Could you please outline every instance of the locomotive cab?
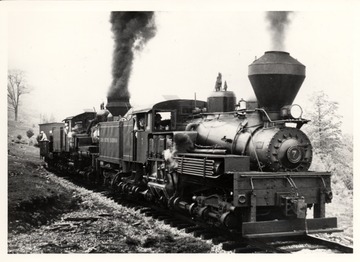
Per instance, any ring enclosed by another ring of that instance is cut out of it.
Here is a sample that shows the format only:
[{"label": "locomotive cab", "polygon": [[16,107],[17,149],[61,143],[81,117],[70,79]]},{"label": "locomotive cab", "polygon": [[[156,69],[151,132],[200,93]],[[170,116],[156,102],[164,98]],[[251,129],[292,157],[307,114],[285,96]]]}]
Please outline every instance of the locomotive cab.
[{"label": "locomotive cab", "polygon": [[[64,143],[63,147],[64,147],[66,152],[75,152],[79,150],[79,147],[88,146],[92,144],[92,140],[90,135],[86,131],[91,122],[96,116],[96,112],[84,112],[84,113],[71,117],[69,117],[63,120],[65,123],[64,131],[63,133],[64,137],[63,141]],[[83,151],[83,149],[79,151]]]}]

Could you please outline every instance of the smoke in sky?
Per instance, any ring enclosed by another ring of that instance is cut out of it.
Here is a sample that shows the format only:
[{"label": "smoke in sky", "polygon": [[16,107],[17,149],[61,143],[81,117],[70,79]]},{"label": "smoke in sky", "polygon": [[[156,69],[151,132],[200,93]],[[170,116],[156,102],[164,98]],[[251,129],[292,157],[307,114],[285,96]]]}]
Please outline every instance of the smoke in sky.
[{"label": "smoke in sky", "polygon": [[285,50],[285,46],[286,32],[291,22],[291,14],[294,12],[288,11],[270,11],[266,13],[266,19],[269,23],[269,28],[268,28],[271,34],[271,38],[272,48],[274,50],[280,51],[284,51]]},{"label": "smoke in sky", "polygon": [[112,77],[113,76],[112,84],[108,93],[108,98],[130,98],[130,93],[128,89],[128,83],[131,73],[134,56],[135,51],[141,51],[148,40],[155,36],[156,30],[153,12],[112,12],[111,15],[110,21],[112,25],[112,31],[114,35],[115,47],[113,55]]}]

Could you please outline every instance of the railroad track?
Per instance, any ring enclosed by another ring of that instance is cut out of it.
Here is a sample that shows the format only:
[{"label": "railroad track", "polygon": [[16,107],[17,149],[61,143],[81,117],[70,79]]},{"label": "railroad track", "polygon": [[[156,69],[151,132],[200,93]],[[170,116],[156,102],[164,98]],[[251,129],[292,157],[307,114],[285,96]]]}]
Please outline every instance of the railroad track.
[{"label": "railroad track", "polygon": [[180,230],[183,229],[187,233],[204,240],[211,240],[215,245],[222,244],[222,248],[226,251],[231,251],[235,253],[293,253],[311,251],[315,250],[321,252],[323,251],[329,253],[353,253],[353,248],[342,244],[317,237],[309,235],[300,236],[282,237],[251,239],[243,238],[240,234],[219,229],[208,225],[190,218],[181,214],[175,213],[157,206],[148,205],[144,206],[144,203],[138,203],[134,201],[112,196],[111,198],[118,202],[118,203],[137,210],[145,216],[151,217]]},{"label": "railroad track", "polygon": [[[353,248],[331,241],[310,235],[298,236],[250,239],[244,238],[237,232],[230,232],[192,219],[192,218],[180,213],[176,213],[171,210],[159,207],[146,202],[141,202],[130,198],[126,195],[122,195],[107,189],[103,188],[99,190],[104,196],[113,200],[119,204],[128,208],[132,208],[138,211],[145,216],[154,218],[174,228],[186,231],[184,232],[204,240],[211,240],[213,244],[217,245],[222,244],[222,250],[238,253],[294,253],[306,251],[324,251],[328,253],[353,253]],[[65,176],[62,174],[61,176],[82,187],[92,190],[92,188],[80,183],[77,179],[75,182],[72,176]],[[96,190],[99,191],[98,187]]]},{"label": "railroad track", "polygon": [[320,238],[315,236],[309,235],[305,235],[303,236],[299,236],[272,238],[258,239],[250,240],[251,245],[260,246],[265,250],[273,251],[276,253],[293,253],[314,251],[330,253],[353,253],[353,248],[344,245],[339,243]]}]

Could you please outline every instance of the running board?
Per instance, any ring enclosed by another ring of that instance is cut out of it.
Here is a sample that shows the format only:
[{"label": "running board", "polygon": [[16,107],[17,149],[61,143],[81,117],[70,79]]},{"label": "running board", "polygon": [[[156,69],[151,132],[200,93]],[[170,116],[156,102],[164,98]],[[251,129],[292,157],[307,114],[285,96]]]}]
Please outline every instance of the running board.
[{"label": "running board", "polygon": [[250,238],[280,237],[285,236],[291,236],[311,234],[317,233],[321,233],[342,232],[343,230],[337,228],[337,217],[332,217],[330,218],[325,218],[303,219],[281,220],[268,221],[248,222],[244,222],[242,225],[242,233],[243,237]]}]

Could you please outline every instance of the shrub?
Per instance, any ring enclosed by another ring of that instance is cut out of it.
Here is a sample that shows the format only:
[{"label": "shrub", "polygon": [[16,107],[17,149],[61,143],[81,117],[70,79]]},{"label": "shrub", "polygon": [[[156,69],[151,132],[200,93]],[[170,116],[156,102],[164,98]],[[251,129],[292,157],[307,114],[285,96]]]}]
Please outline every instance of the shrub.
[{"label": "shrub", "polygon": [[17,135],[17,139],[20,140],[22,139],[22,137],[19,133],[19,135]]},{"label": "shrub", "polygon": [[34,134],[33,130],[32,129],[28,129],[30,130],[27,130],[26,134],[28,138],[31,138]]}]

